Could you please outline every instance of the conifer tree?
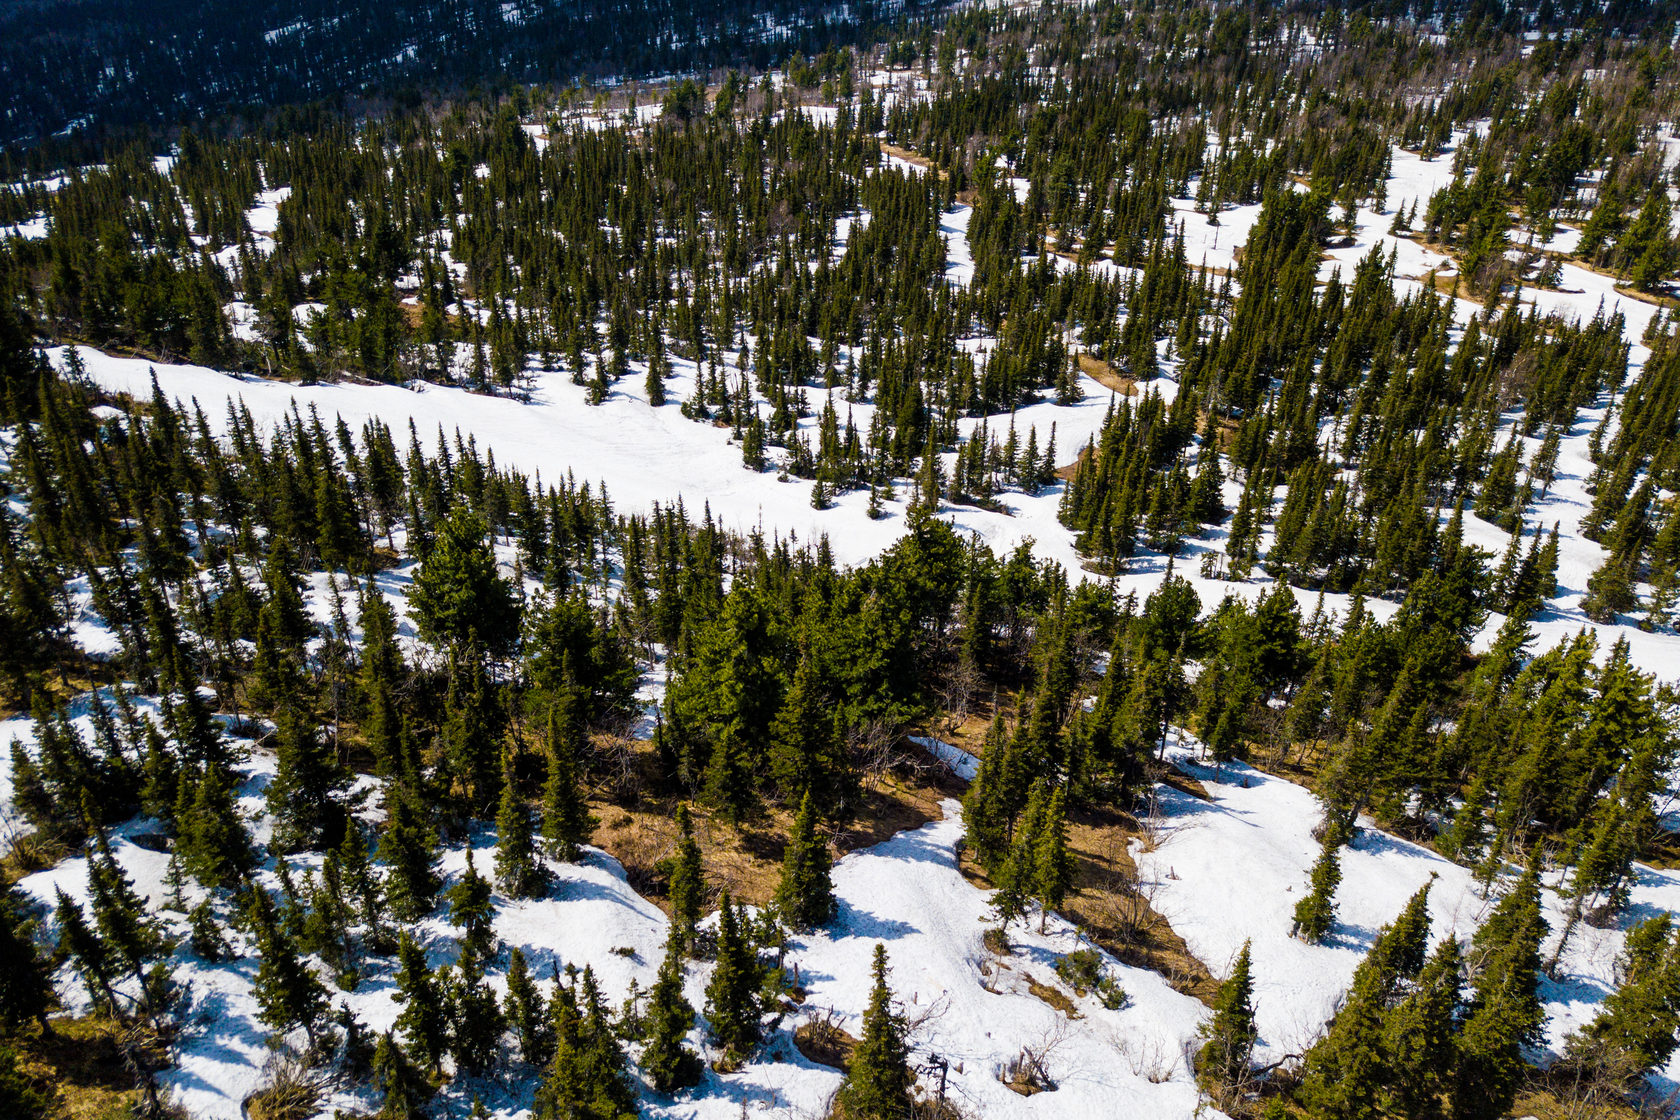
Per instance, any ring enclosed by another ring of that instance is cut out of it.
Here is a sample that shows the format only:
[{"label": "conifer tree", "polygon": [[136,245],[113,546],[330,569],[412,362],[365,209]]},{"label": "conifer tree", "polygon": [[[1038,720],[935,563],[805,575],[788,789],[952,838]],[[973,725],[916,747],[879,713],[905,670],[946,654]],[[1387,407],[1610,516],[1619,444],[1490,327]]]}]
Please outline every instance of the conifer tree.
[{"label": "conifer tree", "polygon": [[43,1035],[48,1034],[47,1012],[57,1003],[48,964],[40,958],[33,937],[33,923],[26,919],[16,890],[8,888],[0,892],[0,1025],[14,1031],[27,1022],[34,1021],[41,1026]]},{"label": "conifer tree", "polygon": [[484,977],[483,962],[470,944],[463,944],[459,959],[449,980],[450,1048],[457,1069],[469,1073],[484,1073],[494,1061],[505,1022],[495,995]]},{"label": "conifer tree", "polygon": [[190,947],[197,956],[209,963],[218,963],[228,956],[228,946],[209,899],[205,899],[195,906],[189,914]]},{"label": "conifer tree", "polygon": [[519,1045],[521,1059],[528,1064],[537,1067],[545,1066],[552,1056],[554,1040],[552,1027],[540,992],[533,981],[523,952],[517,945],[511,949],[506,979],[507,995],[503,1008],[503,1014]]},{"label": "conifer tree", "polygon": [[1065,787],[1059,783],[1051,795],[1041,824],[1034,839],[1033,860],[1033,893],[1040,909],[1040,933],[1044,932],[1049,911],[1061,906],[1072,881],[1072,862],[1067,847],[1065,812]]},{"label": "conifer tree", "polygon": [[1040,781],[1034,788],[1025,810],[1012,838],[1008,856],[999,875],[993,906],[1002,927],[1006,929],[1011,922],[1025,915],[1036,895],[1039,845],[1047,815],[1051,796],[1048,781]]},{"label": "conifer tree", "polygon": [[471,849],[467,853],[466,868],[462,878],[450,887],[447,893],[450,920],[462,930],[460,941],[464,952],[470,953],[480,960],[487,960],[494,951],[495,937],[492,924],[494,914],[491,884],[477,873]]},{"label": "conifer tree", "polygon": [[252,892],[250,917],[261,959],[252,990],[258,1001],[261,1021],[280,1034],[301,1026],[313,1040],[321,1017],[328,1008],[327,992],[300,954],[291,934],[276,920],[267,892],[259,887]]},{"label": "conifer tree", "polygon": [[855,783],[845,757],[845,746],[839,711],[825,701],[814,657],[808,652],[801,657],[781,707],[770,727],[770,770],[782,795],[790,805],[810,794],[822,815],[833,820],[852,797]]},{"label": "conifer tree", "polygon": [[884,945],[877,943],[872,964],[873,983],[870,999],[863,1018],[863,1034],[853,1052],[846,1079],[836,1095],[833,1115],[848,1120],[904,1120],[911,1115],[915,1078],[910,1068],[905,1019],[891,1009],[892,994],[887,982],[888,960]]},{"label": "conifer tree", "polygon": [[965,842],[982,866],[993,870],[1007,853],[1008,833],[1010,812],[1006,800],[1010,765],[1008,735],[999,710],[987,735],[977,773],[963,801],[963,815],[965,827]]},{"label": "conifer tree", "polygon": [[381,1034],[375,1047],[372,1065],[374,1083],[381,1094],[381,1104],[377,1116],[384,1120],[420,1120],[424,1115],[424,1106],[433,1094],[433,1086],[415,1065],[388,1029]]},{"label": "conifer tree", "polygon": [[759,995],[762,979],[760,966],[746,930],[742,929],[742,917],[731,904],[729,893],[725,891],[721,900],[714,971],[706,989],[707,1000],[706,1015],[712,1037],[725,1050],[727,1061],[734,1063],[744,1062],[761,1040]]},{"label": "conifer tree", "polygon": [[[211,763],[191,786],[190,807],[186,813],[177,813],[177,851],[187,871],[205,887],[232,888],[248,874],[255,862],[248,833],[239,815],[228,775],[223,767]],[[189,788],[183,779],[182,790]]]},{"label": "conifer tree", "polygon": [[415,921],[428,915],[434,906],[441,884],[433,866],[435,838],[423,821],[413,793],[399,785],[388,789],[386,799],[388,818],[378,846],[378,858],[387,867],[386,894],[393,916],[402,921]]},{"label": "conifer tree", "polygon": [[510,653],[517,639],[520,609],[512,584],[499,574],[489,543],[489,526],[464,502],[449,515],[415,577],[409,601],[422,637],[462,654],[475,645],[494,657]]},{"label": "conifer tree", "polygon": [[684,995],[684,975],[681,943],[673,924],[656,982],[651,990],[646,1020],[648,1039],[640,1064],[657,1092],[668,1093],[698,1083],[702,1070],[701,1060],[687,1047],[686,1040],[694,1021],[694,1011]]},{"label": "conifer tree", "polygon": [[440,1071],[443,1057],[448,1047],[448,1023],[444,1001],[435,976],[423,951],[405,931],[399,935],[397,987],[396,1001],[403,1005],[394,1025],[402,1032],[408,1047],[433,1074]]},{"label": "conifer tree", "polygon": [[548,771],[543,793],[541,831],[552,855],[568,863],[578,860],[581,847],[588,842],[598,821],[589,812],[579,778],[577,751],[579,745],[578,738],[568,727],[569,721],[563,718],[559,704],[550,707],[548,723]]},{"label": "conifer tree", "polygon": [[1597,1067],[1623,1083],[1631,1083],[1637,1076],[1663,1065],[1674,1052],[1680,1030],[1680,951],[1674,936],[1671,915],[1664,913],[1649,918],[1630,930],[1617,963],[1621,984],[1606,998],[1597,1017],[1567,1042],[1566,1057],[1576,1067]]},{"label": "conifer tree", "polygon": [[501,796],[496,821],[497,832],[496,875],[501,888],[511,897],[533,897],[540,893],[543,877],[536,861],[530,815],[524,799],[519,795],[514,777],[511,752],[505,760]]},{"label": "conifer tree", "polygon": [[678,805],[676,818],[679,834],[677,852],[672,861],[667,891],[672,913],[672,935],[685,950],[692,945],[700,917],[704,884],[700,849],[694,838],[691,813],[686,803]]},{"label": "conifer tree", "polygon": [[1546,1015],[1536,989],[1541,969],[1540,946],[1547,929],[1540,907],[1538,849],[1520,879],[1476,933],[1469,952],[1470,994],[1462,1017],[1452,1096],[1453,1120],[1491,1120],[1504,1114],[1515,1098],[1525,1070],[1523,1047],[1538,1044]]},{"label": "conifer tree", "polygon": [[811,795],[808,791],[804,797],[784,854],[781,878],[776,894],[776,901],[783,917],[795,930],[821,927],[833,918],[836,907],[830,877],[831,861],[826,840],[816,835],[815,812]]},{"label": "conifer tree", "polygon": [[297,710],[287,703],[277,714],[276,747],[277,770],[266,793],[269,812],[274,821],[273,845],[281,852],[335,846],[341,841],[347,815],[342,800],[348,782],[331,749]]},{"label": "conifer tree", "polygon": [[635,1100],[627,1079],[623,1054],[600,996],[592,971],[586,967],[575,994],[568,989],[556,994],[556,1052],[537,1096],[537,1116],[547,1120],[629,1120],[636,1116]]},{"label": "conifer tree", "polygon": [[89,923],[80,905],[58,888],[54,919],[59,931],[58,952],[72,962],[78,975],[98,1006],[115,1009],[115,965],[105,944]]},{"label": "conifer tree", "polygon": [[1380,1100],[1387,1114],[1421,1120],[1437,1120],[1444,1115],[1443,1096],[1450,1085],[1456,1056],[1455,1033],[1462,962],[1460,944],[1450,935],[1441,941],[1419,974],[1414,988],[1384,1018],[1383,1045],[1387,1060],[1389,1082]]},{"label": "conifer tree", "polygon": [[1202,1024],[1198,1032],[1204,1041],[1197,1053],[1196,1074],[1198,1084],[1217,1101],[1240,1091],[1249,1081],[1251,1056],[1258,1037],[1252,1000],[1253,988],[1251,972],[1250,943],[1246,940],[1229,977],[1220,984],[1213,1003],[1213,1017]]},{"label": "conifer tree", "polygon": [[168,945],[159,929],[150,918],[129,877],[113,857],[104,832],[96,834],[96,850],[88,865],[91,906],[95,924],[113,962],[125,970],[134,979],[142,1007],[151,1012],[156,1011],[162,987],[161,978],[149,974],[150,966],[167,951]]},{"label": "conifer tree", "polygon": [[1310,873],[1308,893],[1299,901],[1294,909],[1292,935],[1310,942],[1322,941],[1332,929],[1335,919],[1334,896],[1341,877],[1338,853],[1341,839],[1338,828],[1331,826],[1322,843],[1321,852]]}]

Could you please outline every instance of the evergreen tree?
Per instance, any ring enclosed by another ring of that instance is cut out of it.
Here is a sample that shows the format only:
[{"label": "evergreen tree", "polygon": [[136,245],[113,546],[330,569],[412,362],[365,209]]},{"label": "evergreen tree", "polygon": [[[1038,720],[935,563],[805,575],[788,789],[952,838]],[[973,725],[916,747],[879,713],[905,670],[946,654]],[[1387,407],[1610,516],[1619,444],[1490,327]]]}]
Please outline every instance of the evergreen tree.
[{"label": "evergreen tree", "polygon": [[343,799],[348,780],[337,762],[334,751],[289,703],[278,712],[276,735],[276,773],[267,790],[267,805],[273,821],[273,846],[281,852],[336,846],[341,840],[347,817]]},{"label": "evergreen tree", "polygon": [[1033,892],[1040,909],[1040,933],[1044,932],[1046,921],[1050,910],[1060,907],[1072,882],[1072,862],[1067,847],[1065,812],[1065,786],[1058,784],[1051,795],[1040,827],[1034,840],[1033,857]]},{"label": "evergreen tree", "polygon": [[830,877],[831,860],[826,841],[815,833],[815,809],[808,791],[804,797],[784,854],[781,878],[776,894],[776,901],[784,919],[797,930],[821,927],[833,918],[836,907]]},{"label": "evergreen tree", "polygon": [[496,874],[503,891],[512,897],[533,897],[540,893],[543,877],[536,860],[530,815],[524,799],[518,793],[513,771],[511,752],[505,760],[501,796],[496,821],[497,833]]},{"label": "evergreen tree", "polygon": [[425,1104],[433,1094],[433,1088],[420,1069],[415,1066],[389,1030],[380,1035],[375,1048],[372,1064],[374,1084],[381,1094],[381,1105],[376,1115],[383,1120],[422,1120]]},{"label": "evergreen tree", "polygon": [[519,1045],[521,1059],[529,1065],[542,1067],[551,1059],[554,1043],[552,1025],[547,1017],[543,999],[531,976],[522,950],[516,945],[511,950],[506,978],[507,994],[503,1009],[503,1014]]},{"label": "evergreen tree", "polygon": [[1040,781],[1034,788],[1021,820],[1016,826],[1009,853],[998,879],[993,905],[1001,925],[1006,929],[1011,922],[1025,915],[1036,894],[1040,840],[1047,816],[1051,794],[1048,781]]},{"label": "evergreen tree", "polygon": [[487,960],[494,953],[495,935],[492,926],[494,914],[491,884],[477,873],[471,849],[467,852],[466,869],[461,879],[450,887],[447,893],[450,921],[462,929],[460,941],[464,953],[468,953],[480,960]]},{"label": "evergreen tree", "polygon": [[1680,956],[1670,915],[1663,913],[1647,919],[1629,932],[1617,966],[1622,982],[1606,999],[1597,1017],[1567,1042],[1566,1058],[1572,1065],[1602,1072],[1630,1085],[1638,1076],[1663,1065],[1674,1052],[1680,1032]]},{"label": "evergreen tree", "polygon": [[469,505],[462,503],[440,526],[439,533],[414,579],[409,601],[422,637],[461,653],[476,645],[494,657],[510,653],[517,639],[520,607],[511,583],[499,574],[489,542],[489,529]]},{"label": "evergreen tree", "polygon": [[0,895],[0,1025],[12,1031],[33,1020],[41,1026],[43,1034],[48,1034],[47,1013],[57,1002],[48,965],[39,955],[33,937],[34,923],[26,920],[16,889],[5,889]]},{"label": "evergreen tree", "polygon": [[677,852],[671,863],[667,894],[672,913],[672,935],[680,946],[686,948],[692,945],[700,917],[704,884],[700,849],[694,838],[690,811],[686,804],[679,804],[676,814],[679,836]]},{"label": "evergreen tree", "polygon": [[863,1034],[853,1052],[846,1079],[836,1095],[833,1114],[846,1120],[903,1120],[911,1115],[915,1078],[909,1066],[909,1051],[904,1018],[891,1009],[892,994],[887,982],[888,964],[885,946],[877,942],[872,966],[873,986],[863,1020]]},{"label": "evergreen tree", "polygon": [[1456,1053],[1455,1032],[1459,998],[1461,951],[1456,937],[1444,937],[1422,969],[1412,990],[1384,1018],[1383,1048],[1387,1057],[1388,1083],[1380,1100],[1387,1114],[1422,1120],[1437,1120],[1444,1115],[1443,1097],[1451,1082]]},{"label": "evergreen tree", "polygon": [[702,1073],[702,1062],[687,1046],[686,1039],[694,1022],[694,1010],[683,994],[684,976],[681,943],[673,924],[657,979],[651,991],[646,1019],[648,1038],[640,1063],[656,1091],[666,1093],[697,1084]]},{"label": "evergreen tree", "polygon": [[[191,784],[191,801],[187,813],[177,813],[177,852],[187,871],[205,887],[232,888],[250,872],[255,862],[248,833],[239,815],[228,774],[220,765],[206,765],[201,776]],[[183,781],[181,788],[186,791],[188,785]]]},{"label": "evergreen tree", "polygon": [[105,944],[89,923],[81,907],[58,888],[54,919],[59,931],[58,950],[60,955],[69,958],[97,1006],[115,1009],[115,965]]},{"label": "evergreen tree", "polygon": [[569,862],[578,860],[581,846],[589,842],[594,828],[599,822],[590,813],[579,778],[578,750],[581,737],[572,731],[558,704],[550,707],[548,723],[548,772],[543,792],[541,831],[550,851],[556,858]]},{"label": "evergreen tree", "polygon": [[387,867],[386,894],[393,916],[402,921],[416,921],[428,915],[434,906],[441,883],[433,867],[435,838],[423,822],[414,793],[400,785],[388,789],[386,799],[388,818],[378,846],[378,858]]},{"label": "evergreen tree", "polygon": [[556,994],[556,1052],[537,1095],[536,1115],[544,1120],[631,1120],[635,1115],[635,1100],[626,1076],[623,1055],[597,988],[592,971],[586,968],[575,994],[568,989]]},{"label": "evergreen tree", "polygon": [[496,996],[485,979],[482,961],[470,944],[463,944],[461,954],[449,982],[450,1048],[457,1070],[473,1074],[484,1073],[494,1061],[505,1024]]},{"label": "evergreen tree", "polygon": [[1220,984],[1213,1003],[1213,1017],[1200,1025],[1199,1034],[1205,1040],[1197,1053],[1196,1072],[1198,1084],[1217,1101],[1239,1092],[1249,1082],[1252,1051],[1258,1038],[1252,999],[1253,990],[1249,941],[1245,941],[1230,976]]},{"label": "evergreen tree", "polygon": [[1331,931],[1335,919],[1334,896],[1341,877],[1338,852],[1341,840],[1338,828],[1331,826],[1322,843],[1321,852],[1310,873],[1308,893],[1301,898],[1294,909],[1292,935],[1310,942],[1322,941]]},{"label": "evergreen tree", "polygon": [[88,875],[94,921],[113,962],[123,968],[134,979],[142,1007],[151,1012],[157,1010],[163,979],[149,973],[150,965],[164,954],[169,947],[161,932],[150,918],[130,879],[112,855],[105,834],[101,832],[96,835],[96,850],[88,864]]},{"label": "evergreen tree", "polygon": [[721,899],[714,971],[706,989],[706,1016],[712,1037],[725,1051],[727,1060],[732,1063],[743,1062],[757,1046],[761,1038],[759,994],[762,978],[760,966],[746,930],[742,929],[742,915],[737,913],[726,890]]},{"label": "evergreen tree", "polygon": [[313,1040],[320,1019],[328,1009],[328,993],[300,954],[291,934],[276,920],[267,892],[258,886],[251,894],[250,922],[254,930],[261,959],[252,987],[259,1005],[261,1021],[280,1034],[301,1026]]},{"label": "evergreen tree", "polygon": [[1518,882],[1476,933],[1468,956],[1471,992],[1462,1016],[1452,1096],[1452,1120],[1494,1120],[1509,1109],[1524,1075],[1523,1047],[1538,1044],[1546,1016],[1537,989],[1541,965],[1539,949],[1548,926],[1541,915],[1537,854]]},{"label": "evergreen tree", "polygon": [[406,932],[399,934],[397,988],[396,1000],[403,1006],[394,1023],[402,1032],[408,1047],[434,1075],[441,1070],[442,1059],[448,1047],[448,1023],[445,1005],[435,977],[427,962],[425,953]]}]

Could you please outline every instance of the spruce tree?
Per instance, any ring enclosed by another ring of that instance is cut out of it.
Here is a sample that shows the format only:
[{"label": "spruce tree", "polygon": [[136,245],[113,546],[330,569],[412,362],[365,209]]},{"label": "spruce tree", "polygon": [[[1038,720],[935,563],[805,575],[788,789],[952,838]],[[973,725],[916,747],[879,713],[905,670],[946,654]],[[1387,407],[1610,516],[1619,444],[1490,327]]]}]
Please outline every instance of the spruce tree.
[{"label": "spruce tree", "polygon": [[1067,846],[1065,811],[1065,786],[1058,784],[1050,797],[1042,822],[1034,839],[1033,858],[1033,894],[1040,908],[1040,933],[1044,932],[1049,911],[1061,906],[1071,885],[1073,869]]},{"label": "spruce tree", "polygon": [[1198,1085],[1218,1102],[1240,1091],[1249,1082],[1251,1056],[1258,1037],[1252,1000],[1253,990],[1251,971],[1250,943],[1246,940],[1229,977],[1220,984],[1213,1003],[1213,1016],[1201,1025],[1198,1032],[1204,1041],[1197,1053],[1195,1069]]},{"label": "spruce tree", "polygon": [[206,899],[195,906],[189,914],[190,946],[193,952],[208,963],[218,963],[228,957],[228,946],[210,901]]},{"label": "spruce tree", "polygon": [[69,959],[97,1006],[115,1010],[114,985],[116,976],[115,965],[103,940],[88,922],[80,905],[58,888],[54,918],[58,929],[58,953]]},{"label": "spruce tree", "polygon": [[853,1052],[846,1079],[836,1095],[833,1116],[847,1120],[904,1120],[911,1115],[915,1077],[910,1068],[905,1019],[891,1009],[892,994],[887,982],[888,960],[884,945],[877,943],[872,964],[873,986],[863,1020],[863,1034]]},{"label": "spruce tree", "polygon": [[548,772],[543,792],[541,831],[552,855],[562,861],[573,862],[578,859],[582,845],[587,844],[598,821],[590,813],[580,781],[577,751],[580,745],[580,737],[564,717],[559,704],[550,707],[548,722]]},{"label": "spruce tree", "polygon": [[1422,969],[1412,990],[1385,1016],[1383,1044],[1387,1057],[1388,1083],[1380,1100],[1387,1114],[1412,1120],[1440,1120],[1444,1115],[1444,1095],[1450,1085],[1456,1054],[1455,1034],[1462,962],[1460,946],[1455,936],[1444,937]]},{"label": "spruce tree", "polygon": [[433,909],[441,883],[433,867],[435,838],[424,822],[414,794],[402,785],[388,788],[386,800],[388,817],[378,847],[378,858],[387,868],[386,893],[392,914],[400,921],[411,922],[426,917]]},{"label": "spruce tree", "polygon": [[492,926],[494,912],[491,885],[477,873],[472,853],[469,848],[464,875],[461,879],[450,887],[447,893],[450,921],[462,929],[460,940],[464,952],[470,953],[480,960],[488,960],[494,951],[495,937]]},{"label": "spruce tree", "polygon": [[1474,936],[1469,954],[1470,994],[1461,1018],[1452,1100],[1453,1120],[1492,1120],[1504,1114],[1514,1100],[1526,1071],[1523,1048],[1539,1044],[1546,1015],[1536,989],[1541,971],[1540,946],[1548,926],[1541,914],[1537,852],[1520,879]]},{"label": "spruce tree", "polygon": [[706,1016],[712,1037],[725,1051],[727,1062],[739,1064],[749,1056],[761,1039],[759,993],[762,982],[762,973],[756,954],[742,925],[742,915],[737,913],[726,890],[721,899],[714,970],[706,988]]},{"label": "spruce tree", "polygon": [[672,913],[672,935],[685,950],[693,944],[696,928],[700,919],[704,886],[701,853],[693,834],[691,812],[686,804],[679,804],[676,814],[679,836],[677,851],[672,861],[667,893]]},{"label": "spruce tree", "polygon": [[287,703],[277,715],[276,748],[277,769],[266,793],[269,812],[274,821],[272,846],[283,853],[338,845],[347,817],[343,799],[348,780],[336,760],[334,749],[325,744],[303,715]]},{"label": "spruce tree", "polygon": [[320,1019],[329,1006],[327,992],[301,955],[292,937],[276,919],[267,892],[259,887],[253,891],[250,918],[261,958],[252,988],[260,1008],[259,1019],[280,1034],[301,1026],[313,1040]]},{"label": "spruce tree", "polygon": [[1001,925],[1006,929],[1011,922],[1025,915],[1036,894],[1039,844],[1051,797],[1048,782],[1042,781],[1035,785],[1021,820],[1016,825],[1008,856],[998,877],[993,906]]},{"label": "spruce tree", "polygon": [[533,897],[540,893],[543,878],[536,860],[530,815],[524,799],[519,795],[513,773],[511,752],[504,762],[504,772],[501,797],[496,820],[497,844],[495,861],[497,879],[503,891],[511,897]]},{"label": "spruce tree", "polygon": [[149,974],[150,966],[167,951],[168,945],[159,929],[148,916],[143,902],[135,892],[132,881],[113,857],[104,832],[96,835],[96,851],[87,865],[94,921],[113,961],[121,967],[134,979],[142,1007],[153,1012],[161,992],[161,978]]},{"label": "spruce tree", "polygon": [[388,1029],[381,1034],[375,1048],[372,1062],[373,1080],[381,1095],[381,1103],[377,1116],[383,1120],[420,1120],[425,1114],[425,1104],[433,1094],[433,1087],[421,1070],[416,1067]]},{"label": "spruce tree", "polygon": [[546,1065],[552,1055],[554,1041],[552,1027],[540,992],[532,978],[523,952],[517,945],[511,949],[506,979],[507,993],[503,1008],[503,1014],[518,1043],[521,1060],[537,1068]]},{"label": "spruce tree", "polygon": [[824,925],[833,918],[836,908],[830,875],[831,861],[826,841],[817,835],[815,827],[815,810],[811,795],[808,791],[804,797],[784,854],[781,878],[776,894],[776,901],[783,917],[795,929],[810,929]]},{"label": "spruce tree", "polygon": [[1341,838],[1338,829],[1331,825],[1325,836],[1320,855],[1310,872],[1308,893],[1301,898],[1294,909],[1292,935],[1310,942],[1321,942],[1333,928],[1335,917],[1334,896],[1341,877],[1338,853]]},{"label": "spruce tree", "polygon": [[641,1058],[641,1066],[657,1092],[666,1093],[697,1084],[702,1072],[702,1062],[687,1046],[686,1040],[694,1022],[694,1010],[685,997],[682,947],[673,924],[656,982],[651,990],[646,1020],[648,1041]]},{"label": "spruce tree", "polygon": [[26,918],[16,889],[7,888],[0,892],[0,1025],[13,1031],[33,1020],[40,1025],[44,1034],[48,1033],[47,1014],[57,1001],[48,964],[40,958],[33,937],[34,924]]},{"label": "spruce tree", "polygon": [[404,1036],[408,1047],[433,1074],[441,1070],[442,1059],[448,1047],[448,1023],[445,1005],[435,977],[427,962],[425,953],[405,931],[400,935],[398,948],[397,1001],[403,1006],[394,1023]]},{"label": "spruce tree", "polygon": [[248,833],[237,809],[229,776],[222,766],[210,764],[192,785],[190,807],[186,813],[177,813],[177,851],[187,871],[205,887],[231,889],[249,873],[255,861]]},{"label": "spruce tree", "polygon": [[566,989],[556,994],[556,1048],[546,1076],[536,1096],[536,1115],[544,1120],[634,1120],[635,1099],[626,1076],[623,1054],[591,971],[587,966],[575,992]]},{"label": "spruce tree", "polygon": [[1664,913],[1649,918],[1630,930],[1618,961],[1619,986],[1606,998],[1597,1017],[1567,1042],[1566,1057],[1574,1066],[1605,1071],[1622,1083],[1631,1084],[1638,1076],[1665,1064],[1676,1048],[1680,1022],[1680,948],[1674,936],[1671,915]]},{"label": "spruce tree", "polygon": [[450,1050],[458,1070],[478,1075],[489,1069],[495,1059],[501,1035],[506,1024],[495,994],[485,979],[483,962],[470,944],[464,944],[458,961],[448,984]]}]

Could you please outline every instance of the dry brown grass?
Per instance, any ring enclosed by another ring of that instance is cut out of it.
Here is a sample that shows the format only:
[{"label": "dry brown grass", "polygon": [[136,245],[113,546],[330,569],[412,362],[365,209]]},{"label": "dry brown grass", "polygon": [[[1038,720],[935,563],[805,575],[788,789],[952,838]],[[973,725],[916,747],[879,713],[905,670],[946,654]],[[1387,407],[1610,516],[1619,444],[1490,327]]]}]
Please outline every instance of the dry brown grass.
[{"label": "dry brown grass", "polygon": [[1110,363],[1087,353],[1081,352],[1075,357],[1081,371],[1107,388],[1124,396],[1137,396],[1136,380],[1117,369]]},{"label": "dry brown grass", "polygon": [[849,1071],[852,1055],[860,1041],[840,1027],[835,1015],[826,1015],[796,1026],[793,1036],[794,1045],[808,1060],[844,1072]]},{"label": "dry brown grass", "polygon": [[[51,1019],[51,1033],[43,1036],[33,1025],[14,1040],[23,1071],[38,1087],[52,1095],[54,1116],[67,1120],[99,1120],[140,1099],[133,1073],[124,1059],[120,1042],[124,1028],[104,1017],[85,1016]],[[147,1062],[156,1068],[166,1064],[162,1043],[154,1042],[146,1047]]]},{"label": "dry brown grass", "polygon": [[[715,817],[701,805],[692,808],[696,840],[700,847],[708,886],[717,894],[726,888],[734,899],[758,906],[771,900],[778,882],[783,851],[795,816],[790,806],[766,806],[762,814],[738,827]],[[946,769],[918,748],[903,744],[898,753],[905,761],[865,788],[856,819],[831,832],[830,845],[836,856],[882,842],[898,832],[918,828],[942,817],[939,801],[960,794],[962,788]],[[633,796],[592,798],[591,811],[602,821],[591,841],[609,852],[623,865],[631,885],[663,907],[667,885],[658,865],[675,854],[678,838],[674,801]]]},{"label": "dry brown grass", "polygon": [[1535,1120],[1637,1120],[1643,1113],[1623,1101],[1577,1101],[1561,1097],[1551,1089],[1538,1087],[1520,1094],[1509,1114],[1514,1117],[1531,1117]]},{"label": "dry brown grass", "polygon": [[1035,997],[1066,1016],[1072,1021],[1083,1017],[1070,997],[1058,987],[1042,983],[1030,975],[1025,976],[1029,992]]},{"label": "dry brown grass", "polygon": [[[1191,952],[1165,916],[1154,908],[1152,892],[1138,882],[1137,869],[1128,849],[1131,838],[1147,839],[1136,818],[1109,809],[1071,814],[1068,821],[1068,841],[1075,868],[1074,885],[1059,912],[1086,932],[1094,941],[1124,963],[1157,972],[1176,990],[1209,1004],[1219,983]],[[974,884],[989,889],[992,885],[983,869],[965,853],[960,865],[963,874]]]}]

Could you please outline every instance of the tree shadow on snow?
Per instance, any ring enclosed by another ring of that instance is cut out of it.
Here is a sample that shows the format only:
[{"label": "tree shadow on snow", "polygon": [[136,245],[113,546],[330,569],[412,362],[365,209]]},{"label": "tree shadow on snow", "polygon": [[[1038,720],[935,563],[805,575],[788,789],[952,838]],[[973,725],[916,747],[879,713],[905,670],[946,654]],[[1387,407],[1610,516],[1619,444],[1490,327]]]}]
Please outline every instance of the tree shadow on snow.
[{"label": "tree shadow on snow", "polygon": [[891,941],[918,932],[914,926],[895,919],[885,918],[856,907],[844,899],[837,899],[837,917],[833,927],[838,937],[854,937],[880,941]]}]

